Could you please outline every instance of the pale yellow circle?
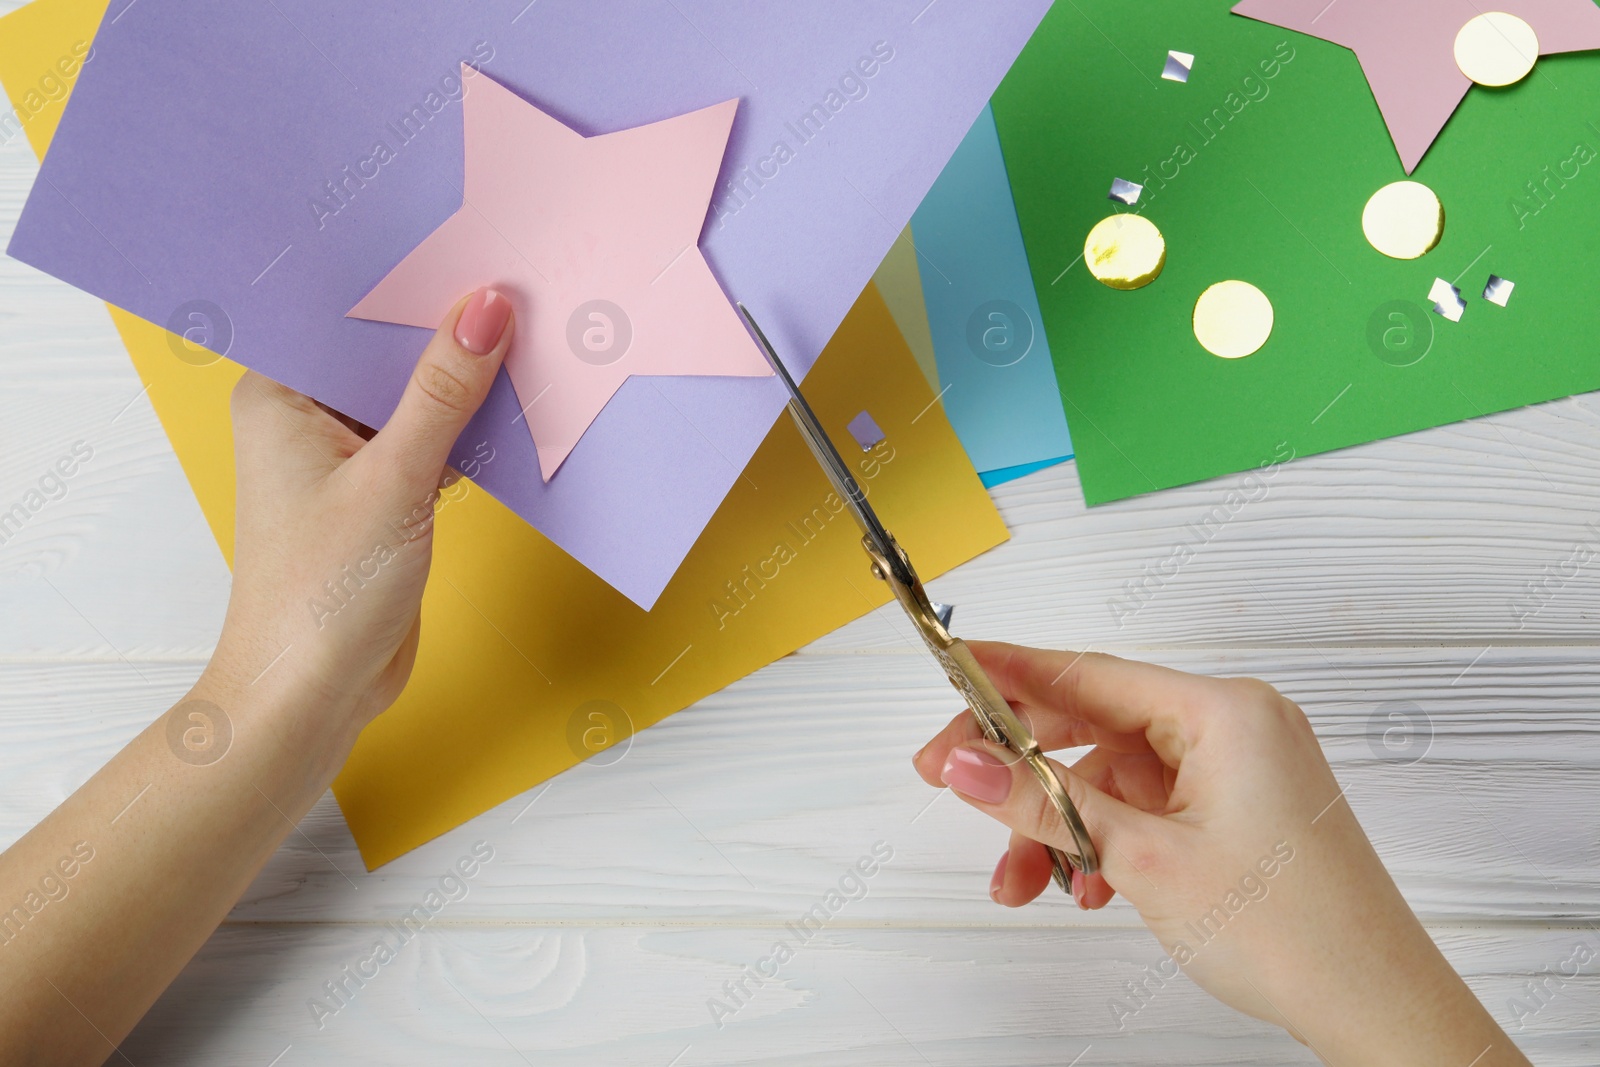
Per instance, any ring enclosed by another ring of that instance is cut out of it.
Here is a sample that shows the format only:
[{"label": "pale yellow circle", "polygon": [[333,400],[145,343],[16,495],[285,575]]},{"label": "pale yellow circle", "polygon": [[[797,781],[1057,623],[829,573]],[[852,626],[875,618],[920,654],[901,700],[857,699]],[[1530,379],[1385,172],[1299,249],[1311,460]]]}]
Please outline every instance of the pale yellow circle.
[{"label": "pale yellow circle", "polygon": [[1084,254],[1087,267],[1095,278],[1110,288],[1121,290],[1135,290],[1150,284],[1158,277],[1164,268],[1166,252],[1164,237],[1156,226],[1143,216],[1130,213],[1118,213],[1105,218],[1091,230],[1086,240]]},{"label": "pale yellow circle", "polygon": [[1362,216],[1362,226],[1367,239],[1377,251],[1393,258],[1404,260],[1415,259],[1434,249],[1442,238],[1445,220],[1443,207],[1436,194],[1428,187],[1418,182],[1406,180],[1390,184],[1375,192],[1367,203]]},{"label": "pale yellow circle", "polygon": [[1269,299],[1258,287],[1244,281],[1230,280],[1213,284],[1199,297],[1194,310],[1193,325],[1196,338],[1207,351],[1221,358],[1236,359],[1252,355],[1268,341],[1274,327],[1274,309]]},{"label": "pale yellow circle", "polygon": [[1454,46],[1455,61],[1462,73],[1477,84],[1490,87],[1508,86],[1522,80],[1532,70],[1541,50],[1537,34],[1527,22],[1517,16],[1501,12],[1489,12],[1470,19],[1458,33]]}]

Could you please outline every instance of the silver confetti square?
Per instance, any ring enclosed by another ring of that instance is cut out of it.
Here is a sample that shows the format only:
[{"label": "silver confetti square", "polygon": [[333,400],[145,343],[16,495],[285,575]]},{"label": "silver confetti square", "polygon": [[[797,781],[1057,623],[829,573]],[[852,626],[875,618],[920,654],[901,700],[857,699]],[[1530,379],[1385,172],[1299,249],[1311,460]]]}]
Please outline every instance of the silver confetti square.
[{"label": "silver confetti square", "polygon": [[1117,201],[1129,206],[1136,204],[1140,197],[1144,187],[1140,184],[1134,183],[1118,177],[1113,180],[1108,197],[1110,200]]},{"label": "silver confetti square", "polygon": [[886,439],[886,435],[873,418],[868,411],[861,411],[848,425],[847,429],[863,451],[869,451]]},{"label": "silver confetti square", "polygon": [[1491,274],[1483,292],[1483,299],[1496,304],[1502,307],[1506,307],[1515,287],[1515,282]]},{"label": "silver confetti square", "polygon": [[1433,303],[1434,312],[1453,322],[1459,322],[1464,314],[1466,304],[1458,288],[1441,278],[1436,278],[1428,297]]},{"label": "silver confetti square", "polygon": [[1188,80],[1196,58],[1193,54],[1169,50],[1161,78],[1185,84]]}]

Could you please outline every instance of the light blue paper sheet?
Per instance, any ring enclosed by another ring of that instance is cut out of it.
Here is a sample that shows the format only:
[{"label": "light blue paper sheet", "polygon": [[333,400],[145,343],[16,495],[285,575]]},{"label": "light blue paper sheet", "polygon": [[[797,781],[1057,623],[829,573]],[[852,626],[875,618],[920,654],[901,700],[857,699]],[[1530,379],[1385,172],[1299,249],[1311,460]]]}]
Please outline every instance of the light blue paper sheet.
[{"label": "light blue paper sheet", "polygon": [[983,472],[980,475],[980,480],[987,489],[1016,480],[1036,472],[1072,459],[1071,454],[1020,465]]},{"label": "light blue paper sheet", "polygon": [[946,412],[973,463],[988,484],[998,484],[1071,457],[1073,451],[991,109],[986,107],[910,221]]}]

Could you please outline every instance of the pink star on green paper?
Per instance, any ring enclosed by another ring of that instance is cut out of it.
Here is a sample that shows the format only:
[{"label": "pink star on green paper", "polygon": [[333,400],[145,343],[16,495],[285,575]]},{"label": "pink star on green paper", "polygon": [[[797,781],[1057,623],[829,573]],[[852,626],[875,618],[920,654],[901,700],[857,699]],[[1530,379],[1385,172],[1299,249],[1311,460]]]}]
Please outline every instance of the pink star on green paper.
[{"label": "pink star on green paper", "polygon": [[767,375],[771,373],[697,246],[738,103],[734,100],[634,129],[585,138],[482,74],[474,72],[464,101],[465,189],[464,203],[347,314],[353,317],[435,329],[462,294],[490,284],[512,298],[518,329],[505,363],[548,482],[610,399],[631,375]]},{"label": "pink star on green paper", "polygon": [[1499,0],[1487,5],[1470,0],[1245,0],[1232,8],[1234,13],[1341,44],[1356,53],[1407,173],[1414,170],[1473,84],[1456,65],[1454,47],[1459,30],[1470,20],[1491,10],[1518,16],[1536,31],[1541,55],[1600,48],[1600,9],[1593,0]]}]

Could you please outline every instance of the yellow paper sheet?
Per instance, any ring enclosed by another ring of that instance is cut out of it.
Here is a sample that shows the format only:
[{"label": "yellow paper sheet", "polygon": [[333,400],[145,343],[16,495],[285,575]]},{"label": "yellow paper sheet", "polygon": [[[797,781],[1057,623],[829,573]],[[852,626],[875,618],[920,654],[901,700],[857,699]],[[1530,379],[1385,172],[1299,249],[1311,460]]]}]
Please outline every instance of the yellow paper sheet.
[{"label": "yellow paper sheet", "polygon": [[[886,590],[869,575],[856,529],[786,418],[768,437],[651,613],[642,611],[469,481],[450,491],[438,517],[434,573],[424,597],[422,646],[410,685],[395,706],[366,730],[333,790],[369,868],[385,863],[887,601]],[[1007,534],[878,291],[869,286],[805,382],[809,398],[836,440],[849,444],[845,423],[867,409],[888,437],[875,451],[849,451],[874,504],[928,578],[1003,542]],[[225,556],[231,557],[235,492],[228,395],[243,369],[225,359],[201,368],[177,357],[179,341],[162,329],[113,308],[112,316]],[[92,40],[107,0],[39,0],[0,20],[0,84],[19,101],[79,42]],[[43,153],[61,113],[61,100],[42,97],[23,125],[37,152]]]}]

